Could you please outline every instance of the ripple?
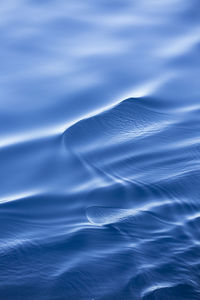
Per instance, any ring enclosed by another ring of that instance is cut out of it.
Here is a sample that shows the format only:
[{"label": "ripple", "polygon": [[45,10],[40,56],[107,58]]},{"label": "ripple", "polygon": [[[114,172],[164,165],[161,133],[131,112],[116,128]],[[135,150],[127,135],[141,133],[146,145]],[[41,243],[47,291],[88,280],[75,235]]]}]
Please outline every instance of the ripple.
[{"label": "ripple", "polygon": [[125,209],[106,207],[99,207],[95,206],[91,207],[88,207],[86,213],[88,220],[92,223],[100,226],[114,223],[125,219],[129,217],[132,217],[136,215],[152,209],[152,208],[159,207],[163,205],[171,203],[169,202],[171,201],[156,202],[152,202],[141,207],[139,207],[132,209]]}]

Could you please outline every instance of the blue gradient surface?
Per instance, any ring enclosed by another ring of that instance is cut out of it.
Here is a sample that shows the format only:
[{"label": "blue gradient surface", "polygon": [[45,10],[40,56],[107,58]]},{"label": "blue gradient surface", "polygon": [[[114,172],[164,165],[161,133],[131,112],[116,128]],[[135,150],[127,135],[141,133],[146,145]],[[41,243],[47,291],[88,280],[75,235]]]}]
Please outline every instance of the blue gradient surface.
[{"label": "blue gradient surface", "polygon": [[0,300],[196,300],[200,299],[200,140],[200,0],[115,0],[106,1],[76,0],[70,1],[2,0],[0,4],[0,60],[1,64],[0,79],[0,269]]}]

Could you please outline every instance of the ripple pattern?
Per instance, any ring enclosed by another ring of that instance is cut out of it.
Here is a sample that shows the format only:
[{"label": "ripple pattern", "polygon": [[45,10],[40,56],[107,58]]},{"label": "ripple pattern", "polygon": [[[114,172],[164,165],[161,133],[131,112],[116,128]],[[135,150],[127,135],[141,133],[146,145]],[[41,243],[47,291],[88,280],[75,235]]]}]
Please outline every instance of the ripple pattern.
[{"label": "ripple pattern", "polygon": [[200,300],[200,192],[199,188],[200,172],[200,104],[199,97],[200,59],[199,55],[200,35],[200,5],[198,0],[162,0],[137,1],[125,0],[96,1],[84,0],[66,1],[8,0],[0,4],[1,62],[0,81],[1,85],[0,118],[0,243],[0,299],[7,300]]}]

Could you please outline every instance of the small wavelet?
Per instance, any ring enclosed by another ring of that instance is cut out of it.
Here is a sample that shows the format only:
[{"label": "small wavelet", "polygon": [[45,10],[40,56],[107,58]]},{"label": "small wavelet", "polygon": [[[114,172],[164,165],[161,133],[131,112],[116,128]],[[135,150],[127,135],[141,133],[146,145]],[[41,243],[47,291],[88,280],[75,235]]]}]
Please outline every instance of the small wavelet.
[{"label": "small wavelet", "polygon": [[165,200],[167,201],[157,202],[152,202],[148,204],[132,209],[127,209],[111,207],[106,207],[94,206],[88,207],[86,211],[86,215],[89,221],[93,224],[101,226],[111,224],[122,221],[130,217],[133,217],[141,213],[150,211],[151,209],[160,207],[161,206],[168,204],[170,204],[170,201]]}]

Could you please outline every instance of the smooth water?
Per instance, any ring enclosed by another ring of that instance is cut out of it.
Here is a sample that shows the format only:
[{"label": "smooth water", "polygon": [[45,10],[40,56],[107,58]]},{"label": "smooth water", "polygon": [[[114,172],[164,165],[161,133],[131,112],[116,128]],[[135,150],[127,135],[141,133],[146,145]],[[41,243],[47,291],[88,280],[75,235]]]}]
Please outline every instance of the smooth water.
[{"label": "smooth water", "polygon": [[2,0],[0,4],[0,59],[1,63],[0,80],[0,270],[0,300],[7,300],[160,300],[200,300],[200,96],[200,0],[96,0],[50,1],[44,0]]}]

